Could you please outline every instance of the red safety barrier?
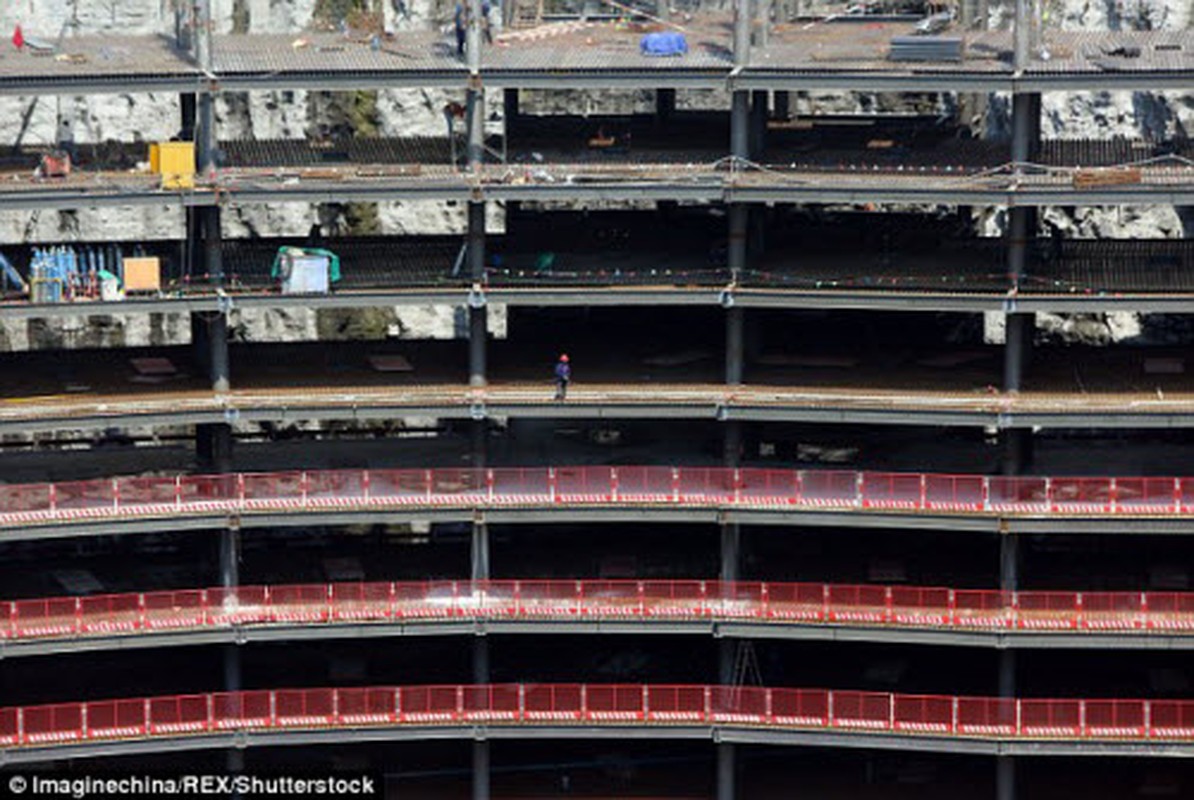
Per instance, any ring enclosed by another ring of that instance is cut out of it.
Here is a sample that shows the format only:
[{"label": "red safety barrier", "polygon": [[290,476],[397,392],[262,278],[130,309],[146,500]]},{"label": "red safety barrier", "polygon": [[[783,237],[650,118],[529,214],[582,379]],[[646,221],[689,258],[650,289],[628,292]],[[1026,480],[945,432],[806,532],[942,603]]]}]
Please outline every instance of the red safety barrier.
[{"label": "red safety barrier", "polygon": [[0,604],[0,638],[9,640],[110,636],[227,626],[325,624],[398,620],[495,619],[731,619],[763,622],[1069,632],[1194,631],[1194,593],[1001,591],[901,586],[701,581],[697,580],[581,580],[445,581],[255,586],[22,600]]},{"label": "red safety barrier", "polygon": [[1194,515],[1194,478],[998,477],[909,473],[711,468],[707,467],[598,466],[477,469],[459,468],[416,470],[317,470],[271,473],[165,477],[124,477],[73,482],[0,487],[0,527],[25,524],[220,513],[242,514],[406,507],[547,507],[563,505],[675,505],[765,509],[815,509],[1005,515]]},{"label": "red safety barrier", "polygon": [[133,740],[211,732],[400,725],[669,725],[700,724],[763,726],[793,729],[828,729],[865,734],[872,732],[995,739],[1090,740],[1194,740],[1194,702],[1181,700],[1057,699],[982,698],[738,686],[663,685],[500,684],[486,685],[288,689],[149,698],[135,698],[0,709],[0,743],[7,747],[40,746],[99,739]]}]

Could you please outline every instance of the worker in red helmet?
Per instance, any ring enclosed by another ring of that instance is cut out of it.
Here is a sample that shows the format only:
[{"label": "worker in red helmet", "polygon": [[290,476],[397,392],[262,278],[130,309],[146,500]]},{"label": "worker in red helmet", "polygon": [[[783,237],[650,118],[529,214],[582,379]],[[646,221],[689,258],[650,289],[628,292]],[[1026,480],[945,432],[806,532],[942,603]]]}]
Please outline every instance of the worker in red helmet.
[{"label": "worker in red helmet", "polygon": [[556,389],[555,400],[560,401],[565,399],[569,382],[571,377],[571,370],[569,356],[566,354],[561,354],[554,370]]}]

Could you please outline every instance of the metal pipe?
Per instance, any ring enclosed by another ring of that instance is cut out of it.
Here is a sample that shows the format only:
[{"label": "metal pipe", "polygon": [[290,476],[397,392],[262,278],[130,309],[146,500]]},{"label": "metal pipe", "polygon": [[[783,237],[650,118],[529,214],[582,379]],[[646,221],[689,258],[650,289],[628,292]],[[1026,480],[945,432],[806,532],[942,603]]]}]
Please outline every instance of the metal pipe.
[{"label": "metal pipe", "polygon": [[472,796],[473,800],[490,800],[490,756],[489,743],[485,741],[474,741],[473,746],[473,775]]},{"label": "metal pipe", "polygon": [[[487,384],[486,350],[487,346],[487,307],[483,305],[469,305],[469,357],[470,385],[479,387]],[[467,259],[470,277],[476,287],[485,283],[485,206],[484,202],[469,202],[468,207],[468,235]]]},{"label": "metal pipe", "polygon": [[1031,345],[1031,332],[1035,321],[1034,314],[1016,313],[1005,314],[1005,327],[1004,392],[1018,392],[1022,389],[1025,355],[1027,350]]},{"label": "metal pipe", "polygon": [[749,65],[750,55],[750,31],[751,23],[750,4],[751,0],[736,0],[734,6],[733,53],[735,67],[744,67]]},{"label": "metal pipe", "polygon": [[716,745],[717,751],[717,800],[735,800],[735,756],[733,744],[719,743]]},{"label": "metal pipe", "polygon": [[1014,71],[1018,73],[1024,71],[1028,66],[1031,59],[1030,42],[1030,27],[1031,21],[1030,0],[1015,0],[1014,13],[1014,24],[1013,59]]},{"label": "metal pipe", "polygon": [[211,384],[213,392],[224,393],[230,390],[230,376],[227,319],[225,314],[218,312],[209,318],[208,325],[210,360],[210,376]]},{"label": "metal pipe", "polygon": [[999,755],[996,760],[996,800],[1015,800],[1015,761],[1013,756]]},{"label": "metal pipe", "polygon": [[470,88],[467,95],[466,110],[468,140],[467,145],[467,158],[469,170],[474,173],[480,171],[484,163],[485,157],[484,95],[482,90],[478,88]]},{"label": "metal pipe", "polygon": [[727,385],[735,386],[743,384],[744,370],[744,310],[740,307],[732,307],[726,310],[726,346],[725,381]]},{"label": "metal pipe", "polygon": [[466,38],[466,58],[468,70],[474,81],[479,81],[479,77],[481,65],[481,46],[483,17],[482,12],[483,0],[463,0],[467,3]]},{"label": "metal pipe", "polygon": [[224,275],[222,257],[222,245],[221,214],[218,206],[199,208],[204,268],[208,281],[217,287],[223,283]]},{"label": "metal pipe", "polygon": [[490,575],[489,546],[489,539],[487,525],[484,521],[474,521],[471,538],[471,580],[476,581],[484,581],[489,579]]},{"label": "metal pipe", "polygon": [[750,145],[749,136],[750,112],[749,108],[750,94],[745,91],[735,91],[732,95],[731,118],[731,138],[730,147],[731,155],[743,159],[749,158],[750,153],[749,149]]}]

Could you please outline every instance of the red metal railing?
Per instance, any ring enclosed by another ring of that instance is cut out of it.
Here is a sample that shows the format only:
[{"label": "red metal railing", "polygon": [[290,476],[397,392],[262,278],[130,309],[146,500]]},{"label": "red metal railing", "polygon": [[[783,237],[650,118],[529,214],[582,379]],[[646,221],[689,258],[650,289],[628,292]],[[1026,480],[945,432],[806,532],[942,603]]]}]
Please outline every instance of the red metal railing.
[{"label": "red metal railing", "polygon": [[687,685],[498,684],[395,687],[288,689],[97,701],[0,709],[0,747],[28,747],[111,739],[137,740],[224,731],[254,731],[367,726],[496,724],[501,725],[743,725],[793,729],[827,729],[865,734],[877,732],[990,739],[1194,741],[1194,700],[1024,699],[911,695],[837,690]]},{"label": "red metal railing", "polygon": [[247,625],[374,622],[467,619],[549,619],[568,620],[655,619],[677,620],[696,619],[742,620],[778,624],[792,623],[978,630],[1085,632],[1161,632],[1194,631],[1194,593],[1128,592],[1016,592],[901,586],[663,580],[533,580],[499,581],[434,581],[262,586],[0,601],[0,640],[66,638]]},{"label": "red metal railing", "polygon": [[1194,478],[1059,478],[831,471],[621,466],[406,470],[320,470],[277,473],[163,477],[120,477],[66,483],[0,486],[0,525],[216,513],[242,513],[441,506],[470,508],[560,505],[630,505],[858,509],[956,514],[1174,516],[1194,513]]}]

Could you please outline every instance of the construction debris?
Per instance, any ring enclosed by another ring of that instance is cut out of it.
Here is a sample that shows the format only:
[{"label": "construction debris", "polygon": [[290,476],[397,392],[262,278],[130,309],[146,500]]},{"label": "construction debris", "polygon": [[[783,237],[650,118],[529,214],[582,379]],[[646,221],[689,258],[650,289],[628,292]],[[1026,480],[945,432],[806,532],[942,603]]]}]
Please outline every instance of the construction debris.
[{"label": "construction debris", "polygon": [[1076,169],[1073,174],[1072,182],[1074,189],[1084,189],[1123,185],[1134,185],[1142,183],[1143,178],[1141,169],[1137,167],[1112,167],[1110,168],[1088,169]]}]

